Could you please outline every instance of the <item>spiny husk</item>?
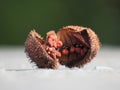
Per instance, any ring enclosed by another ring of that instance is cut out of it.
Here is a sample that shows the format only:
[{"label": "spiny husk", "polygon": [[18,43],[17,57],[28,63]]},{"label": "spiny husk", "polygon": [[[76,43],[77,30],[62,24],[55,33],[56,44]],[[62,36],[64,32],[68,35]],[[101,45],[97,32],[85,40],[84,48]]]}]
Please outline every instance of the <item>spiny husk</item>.
[{"label": "spiny husk", "polygon": [[57,69],[59,65],[59,63],[55,60],[52,59],[48,54],[45,49],[46,45],[45,47],[45,42],[42,38],[42,37],[38,35],[35,31],[36,30],[34,30],[30,32],[26,40],[25,45],[25,51],[30,59],[33,61],[31,62],[35,62],[35,63],[38,67],[39,68],[48,68]]},{"label": "spiny husk", "polygon": [[[87,63],[91,61],[95,56],[100,48],[100,42],[97,35],[89,28],[84,27],[80,26],[68,26],[64,27],[58,31],[57,35],[60,40],[64,43],[68,42],[66,43],[68,44],[69,43],[70,46],[71,44],[72,34],[71,36],[67,36],[69,32],[78,32],[82,33],[83,31],[85,38],[84,36],[85,40],[90,47],[87,52],[88,53],[84,56],[85,57],[79,60],[71,60],[70,60],[63,55],[62,56],[60,59],[61,64],[66,65],[66,66],[71,68],[72,67],[82,67]],[[74,57],[74,53],[73,56]],[[75,58],[76,59],[76,56]]]}]

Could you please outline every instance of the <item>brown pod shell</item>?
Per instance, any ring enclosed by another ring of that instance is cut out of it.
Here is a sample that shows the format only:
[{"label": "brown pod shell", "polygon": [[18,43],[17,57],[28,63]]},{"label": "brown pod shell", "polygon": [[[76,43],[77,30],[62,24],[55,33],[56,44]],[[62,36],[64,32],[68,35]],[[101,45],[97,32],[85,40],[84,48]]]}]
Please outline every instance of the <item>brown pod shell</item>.
[{"label": "brown pod shell", "polygon": [[57,69],[59,65],[58,61],[53,59],[53,58],[50,57],[50,54],[49,56],[45,49],[46,45],[45,42],[40,35],[37,35],[39,34],[34,31],[36,30],[34,30],[30,32],[26,40],[25,45],[25,51],[30,59],[31,59],[32,62],[36,62],[35,63],[38,67],[39,68],[48,68]]},{"label": "brown pod shell", "polygon": [[57,32],[57,35],[58,39],[62,41],[63,43],[63,45],[60,50],[62,53],[62,49],[63,50],[67,48],[69,51],[71,47],[74,47],[76,51],[76,52],[66,55],[62,54],[60,58],[59,59],[59,60],[61,64],[71,68],[72,67],[83,67],[84,65],[85,64],[91,61],[95,56],[100,48],[100,42],[97,35],[96,35],[94,31],[93,31],[89,28],[84,27],[80,26],[68,26],[64,27]]}]

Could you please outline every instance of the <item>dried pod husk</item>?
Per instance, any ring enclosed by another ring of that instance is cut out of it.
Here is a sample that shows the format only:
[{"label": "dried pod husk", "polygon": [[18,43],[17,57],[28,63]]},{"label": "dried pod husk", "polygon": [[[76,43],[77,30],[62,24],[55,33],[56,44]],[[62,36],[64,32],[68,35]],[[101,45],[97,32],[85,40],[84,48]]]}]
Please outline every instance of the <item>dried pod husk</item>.
[{"label": "dried pod husk", "polygon": [[72,67],[83,67],[84,65],[85,64],[91,61],[95,56],[100,48],[100,43],[97,35],[89,28],[84,27],[80,26],[68,26],[64,27],[57,32],[57,35],[58,39],[62,41],[64,46],[60,47],[59,51],[61,52],[61,58],[60,56],[59,61],[61,64],[71,68]]},{"label": "dried pod husk", "polygon": [[25,45],[25,51],[32,62],[34,62],[38,67],[39,68],[48,68],[57,69],[59,65],[59,62],[51,57],[46,50],[46,46],[47,47],[46,43],[40,35],[37,35],[39,34],[34,31],[36,30],[34,30],[30,32],[26,40]]}]

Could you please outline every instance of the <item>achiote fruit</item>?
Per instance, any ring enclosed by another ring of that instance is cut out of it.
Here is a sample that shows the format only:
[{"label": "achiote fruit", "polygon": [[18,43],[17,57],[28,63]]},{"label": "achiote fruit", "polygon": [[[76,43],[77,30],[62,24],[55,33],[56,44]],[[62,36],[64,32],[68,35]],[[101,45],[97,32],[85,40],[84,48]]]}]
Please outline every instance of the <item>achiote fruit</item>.
[{"label": "achiote fruit", "polygon": [[35,32],[35,30],[31,31],[28,36],[25,43],[25,51],[30,58],[32,62],[35,62],[39,69],[40,68],[48,68],[57,69],[59,66],[61,64],[71,68],[74,67],[81,67],[85,64],[91,61],[95,56],[100,48],[100,43],[97,35],[89,28],[84,27],[80,26],[68,26],[61,28],[56,34],[54,31],[50,31],[47,33],[46,40],[43,40],[43,39],[40,35]]}]

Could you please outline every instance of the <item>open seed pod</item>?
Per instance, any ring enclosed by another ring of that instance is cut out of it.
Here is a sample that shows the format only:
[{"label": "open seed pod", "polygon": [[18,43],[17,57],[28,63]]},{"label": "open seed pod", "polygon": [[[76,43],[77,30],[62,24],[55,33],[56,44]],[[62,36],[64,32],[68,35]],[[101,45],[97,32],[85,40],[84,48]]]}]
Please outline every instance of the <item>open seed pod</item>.
[{"label": "open seed pod", "polygon": [[100,47],[100,43],[98,38],[96,34],[89,28],[82,27],[78,26],[68,26],[64,27],[57,32],[57,35],[58,39],[62,41],[63,45],[60,49],[59,49],[61,53],[61,57],[59,59],[60,63],[67,66],[68,67],[81,67],[85,64],[91,61],[96,54]]},{"label": "open seed pod", "polygon": [[93,58],[97,53],[100,47],[100,43],[99,40],[97,36],[91,29],[83,27],[77,26],[68,26],[64,27],[57,32],[57,34],[53,31],[48,32],[46,38],[46,40],[43,40],[34,30],[30,32],[26,40],[25,45],[25,51],[30,58],[32,62],[35,62],[39,69],[40,68],[51,68],[55,69],[58,68],[59,64],[61,64],[71,68],[72,67],[81,67],[85,64],[91,61]]}]

